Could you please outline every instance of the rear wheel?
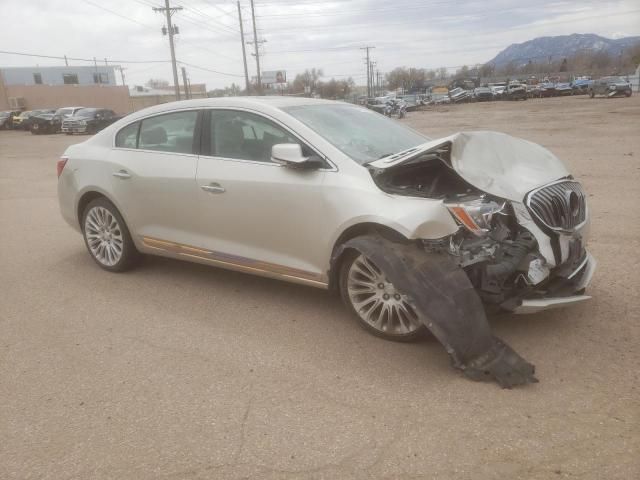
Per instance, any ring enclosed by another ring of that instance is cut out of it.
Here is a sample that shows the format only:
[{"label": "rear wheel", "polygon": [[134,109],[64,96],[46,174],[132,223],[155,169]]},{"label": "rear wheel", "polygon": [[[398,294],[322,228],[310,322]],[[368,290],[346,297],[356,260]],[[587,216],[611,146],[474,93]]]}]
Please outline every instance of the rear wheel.
[{"label": "rear wheel", "polygon": [[104,197],[100,197],[90,202],[85,208],[82,217],[82,230],[86,246],[95,262],[103,269],[114,272],[120,272],[130,269],[138,258],[139,254],[132,240],[127,227],[122,217],[114,205]]},{"label": "rear wheel", "polygon": [[340,289],[343,300],[358,319],[361,326],[375,335],[389,340],[406,342],[411,341],[423,335],[426,330],[413,308],[408,302],[406,295],[396,289],[379,267],[366,257],[356,252],[351,252],[343,262],[340,274]]}]

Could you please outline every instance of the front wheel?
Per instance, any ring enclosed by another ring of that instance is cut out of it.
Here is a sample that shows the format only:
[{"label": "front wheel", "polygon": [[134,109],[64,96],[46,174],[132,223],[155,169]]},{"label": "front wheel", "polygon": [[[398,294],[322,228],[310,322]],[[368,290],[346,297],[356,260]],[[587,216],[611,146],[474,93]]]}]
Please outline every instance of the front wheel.
[{"label": "front wheel", "polygon": [[103,196],[90,202],[84,210],[82,217],[82,231],[86,246],[95,262],[103,269],[113,272],[120,272],[130,269],[138,258],[139,254],[132,240],[126,224],[115,206]]},{"label": "front wheel", "polygon": [[351,252],[342,264],[339,283],[341,295],[348,308],[354,313],[362,327],[375,335],[388,340],[406,342],[414,340],[424,334],[426,328],[420,320],[404,294],[396,289],[379,267],[366,257],[356,252]]}]

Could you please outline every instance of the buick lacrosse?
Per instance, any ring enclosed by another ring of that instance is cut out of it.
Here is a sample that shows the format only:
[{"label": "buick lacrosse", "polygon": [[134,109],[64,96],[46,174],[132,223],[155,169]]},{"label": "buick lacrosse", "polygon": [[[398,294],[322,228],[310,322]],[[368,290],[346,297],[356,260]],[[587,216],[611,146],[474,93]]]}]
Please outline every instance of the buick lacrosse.
[{"label": "buick lacrosse", "polygon": [[445,346],[455,365],[474,377],[480,371],[505,385],[527,382],[503,379],[487,365],[499,357],[512,373],[517,370],[531,381],[534,369],[488,331],[483,305],[522,314],[582,302],[596,263],[585,247],[589,211],[584,190],[552,153],[536,144],[495,132],[464,132],[433,140],[371,110],[340,102],[282,97],[240,97],[176,102],[144,109],[123,118],[82,143],[69,147],[58,162],[58,193],[61,212],[66,221],[83,235],[89,254],[105,271],[120,272],[132,267],[141,253],[166,256],[337,291],[363,327],[375,334],[392,340],[411,340],[428,328]]}]

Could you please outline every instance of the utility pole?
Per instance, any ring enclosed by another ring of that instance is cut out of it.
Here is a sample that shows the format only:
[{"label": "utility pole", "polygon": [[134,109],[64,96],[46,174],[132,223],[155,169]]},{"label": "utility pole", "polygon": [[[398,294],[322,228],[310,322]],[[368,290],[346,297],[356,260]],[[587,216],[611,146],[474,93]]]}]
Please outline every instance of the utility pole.
[{"label": "utility pole", "polygon": [[153,11],[158,12],[162,12],[166,15],[167,27],[162,29],[163,35],[168,33],[169,39],[170,49],[173,72],[175,91],[176,100],[180,100],[180,89],[179,85],[175,52],[174,42],[173,38],[174,34],[178,33],[177,27],[172,27],[171,18],[175,12],[183,9],[183,7],[170,7],[169,0],[165,0],[165,7],[152,7]]},{"label": "utility pole", "polygon": [[181,68],[183,80],[185,97],[186,99],[190,99],[191,98],[188,85],[186,69],[183,65]]},{"label": "utility pole", "polygon": [[371,61],[370,66],[370,78],[371,88],[373,95],[373,96],[377,96],[374,79],[375,75],[374,68],[377,63],[378,62]]},{"label": "utility pole", "polygon": [[238,0],[237,5],[239,20],[241,39],[243,59],[246,90],[246,94],[249,95],[250,93],[250,85],[249,81],[247,63],[246,54],[244,33],[243,26],[242,14],[241,12],[240,1]]},{"label": "utility pole", "polygon": [[253,29],[254,42],[248,42],[249,44],[253,43],[255,53],[253,54],[256,58],[257,76],[257,88],[259,93],[262,93],[261,75],[259,55],[259,44],[265,42],[265,40],[258,41],[257,36],[255,17],[254,0],[251,0],[251,8]]},{"label": "utility pole", "polygon": [[367,97],[371,97],[371,68],[369,50],[375,48],[374,46],[367,46],[360,48],[362,50],[366,50],[366,55],[367,75]]},{"label": "utility pole", "polygon": [[125,86],[126,85],[125,80],[124,70],[127,69],[120,66],[116,67],[119,69],[121,76],[121,78],[123,86]]}]

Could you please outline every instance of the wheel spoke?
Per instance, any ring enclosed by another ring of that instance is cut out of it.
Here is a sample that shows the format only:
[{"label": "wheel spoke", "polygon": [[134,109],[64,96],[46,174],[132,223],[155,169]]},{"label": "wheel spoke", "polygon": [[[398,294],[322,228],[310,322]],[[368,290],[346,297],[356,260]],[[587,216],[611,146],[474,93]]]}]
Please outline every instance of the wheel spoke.
[{"label": "wheel spoke", "polygon": [[408,303],[405,296],[396,290],[392,283],[387,280],[384,274],[373,262],[362,255],[354,260],[349,269],[347,279],[347,293],[350,301],[355,311],[362,320],[376,330],[386,335],[406,335],[416,332],[422,325],[412,308]]},{"label": "wheel spoke", "polygon": [[90,251],[98,262],[105,266],[112,266],[118,263],[124,252],[124,240],[120,226],[115,216],[106,207],[96,206],[91,209],[86,215],[84,233],[88,247]]}]

